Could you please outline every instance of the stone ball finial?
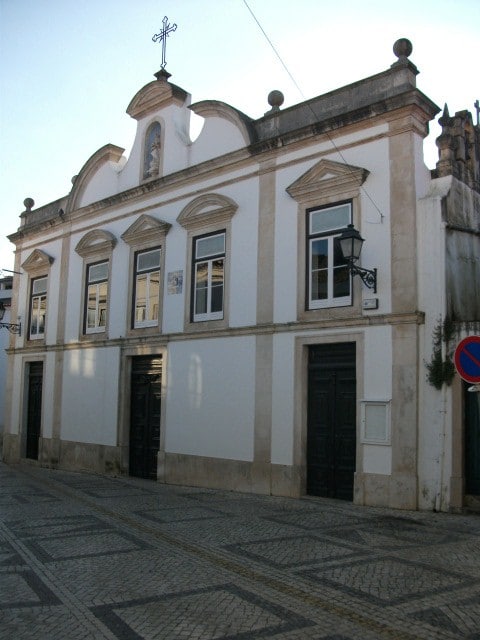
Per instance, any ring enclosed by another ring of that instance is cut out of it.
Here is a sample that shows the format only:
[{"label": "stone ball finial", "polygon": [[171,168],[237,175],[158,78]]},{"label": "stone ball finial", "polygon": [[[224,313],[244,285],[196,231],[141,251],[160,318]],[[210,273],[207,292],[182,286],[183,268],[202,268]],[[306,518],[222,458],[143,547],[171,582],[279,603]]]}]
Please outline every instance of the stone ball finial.
[{"label": "stone ball finial", "polygon": [[33,207],[35,203],[33,199],[28,197],[24,200],[24,202],[23,203],[25,207],[25,210],[29,212]]},{"label": "stone ball finial", "polygon": [[394,43],[393,47],[393,51],[397,58],[402,59],[408,58],[412,54],[413,48],[411,41],[406,38],[400,38]]},{"label": "stone ball finial", "polygon": [[278,90],[272,90],[268,95],[268,102],[269,104],[272,108],[272,110],[279,110],[280,106],[283,104],[284,100],[284,96],[282,92]]}]

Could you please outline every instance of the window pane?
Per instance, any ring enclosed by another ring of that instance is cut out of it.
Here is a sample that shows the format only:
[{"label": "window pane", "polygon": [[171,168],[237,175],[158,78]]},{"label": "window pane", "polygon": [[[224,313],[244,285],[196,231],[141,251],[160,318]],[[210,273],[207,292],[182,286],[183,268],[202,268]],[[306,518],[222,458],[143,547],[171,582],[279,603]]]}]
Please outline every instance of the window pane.
[{"label": "window pane", "polygon": [[223,271],[224,259],[219,259],[221,260],[216,260],[212,261],[212,285],[215,286],[219,284],[223,284]]},{"label": "window pane", "polygon": [[225,234],[223,233],[218,235],[197,239],[196,244],[196,249],[195,256],[198,260],[198,258],[205,258],[205,257],[225,253]]},{"label": "window pane", "polygon": [[146,295],[147,275],[138,275],[136,282],[136,304],[135,317],[137,322],[141,322],[145,321],[146,317]]},{"label": "window pane", "polygon": [[158,312],[159,290],[159,274],[160,273],[156,272],[149,275],[149,293],[148,316],[149,320],[158,320]]},{"label": "window pane", "polygon": [[320,240],[315,240],[311,242],[312,250],[312,270],[328,267],[328,239],[322,239]]},{"label": "window pane", "polygon": [[160,249],[144,252],[137,256],[137,271],[142,271],[154,269],[160,267]]},{"label": "window pane", "polygon": [[98,285],[99,294],[98,301],[99,317],[98,326],[105,327],[106,325],[106,319],[107,297],[107,283],[102,283]]},{"label": "window pane", "polygon": [[211,312],[218,312],[223,310],[223,292],[224,270],[224,259],[212,261],[212,275],[211,279],[212,283],[211,306]]},{"label": "window pane", "polygon": [[221,312],[223,309],[223,284],[212,287],[211,311],[212,312]]},{"label": "window pane", "polygon": [[311,292],[312,300],[322,300],[328,298],[328,269],[323,269],[321,270],[312,272],[311,281]]},{"label": "window pane", "polygon": [[96,282],[107,279],[108,275],[108,264],[107,262],[99,264],[89,266],[88,281],[89,283]]},{"label": "window pane", "polygon": [[39,318],[38,334],[44,334],[45,325],[46,307],[46,296],[42,296],[40,299]]},{"label": "window pane", "polygon": [[207,311],[207,288],[196,289],[195,306],[195,314],[205,314]]},{"label": "window pane", "polygon": [[208,262],[196,264],[195,305],[195,313],[198,314],[207,313],[207,304],[208,282]]},{"label": "window pane", "polygon": [[33,281],[32,289],[32,293],[34,294],[45,293],[47,289],[47,278],[39,278]]},{"label": "window pane", "polygon": [[338,237],[334,239],[334,261],[333,284],[334,289],[333,294],[334,298],[342,297],[350,295],[350,275],[346,260],[345,259],[341,250]]},{"label": "window pane", "polygon": [[203,287],[207,287],[208,283],[208,262],[203,262],[196,265],[196,288]]},{"label": "window pane", "polygon": [[334,269],[333,280],[333,285],[334,289],[333,294],[334,298],[342,297],[350,295],[350,275],[348,267],[342,266]]},{"label": "window pane", "polygon": [[87,302],[87,328],[94,328],[96,325],[96,319],[97,297],[97,289],[96,285],[89,285],[88,289]]},{"label": "window pane", "polygon": [[339,229],[347,226],[351,221],[351,207],[349,203],[335,207],[324,209],[310,213],[310,233],[320,233],[335,229]]}]

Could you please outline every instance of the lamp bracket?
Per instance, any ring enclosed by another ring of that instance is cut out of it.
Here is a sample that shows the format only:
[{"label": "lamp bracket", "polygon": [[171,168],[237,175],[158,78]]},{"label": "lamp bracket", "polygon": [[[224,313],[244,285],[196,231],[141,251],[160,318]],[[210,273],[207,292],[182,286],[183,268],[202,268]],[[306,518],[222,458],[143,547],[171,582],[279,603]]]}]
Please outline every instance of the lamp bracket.
[{"label": "lamp bracket", "polygon": [[6,328],[10,333],[15,334],[21,335],[21,324],[6,323],[0,322],[0,328]]},{"label": "lamp bracket", "polygon": [[368,288],[372,289],[374,293],[377,293],[377,269],[370,270],[360,267],[350,262],[350,271],[352,275],[359,275],[362,281]]}]

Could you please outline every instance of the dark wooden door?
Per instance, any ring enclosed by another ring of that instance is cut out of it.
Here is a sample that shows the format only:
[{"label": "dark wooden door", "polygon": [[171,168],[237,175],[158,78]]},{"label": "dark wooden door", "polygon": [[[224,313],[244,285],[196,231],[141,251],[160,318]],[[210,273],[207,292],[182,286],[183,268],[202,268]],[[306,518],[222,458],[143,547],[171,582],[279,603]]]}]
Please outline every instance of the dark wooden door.
[{"label": "dark wooden door", "polygon": [[480,495],[480,393],[476,392],[468,392],[469,383],[464,383],[465,419],[465,491],[467,495]]},{"label": "dark wooden door", "polygon": [[135,357],[132,361],[131,390],[130,433],[129,470],[130,475],[145,478],[157,479],[157,456],[160,444],[161,391],[162,359],[158,357]]},{"label": "dark wooden door", "polygon": [[39,449],[39,439],[41,432],[42,402],[43,370],[43,362],[30,362],[28,366],[28,386],[27,409],[26,449],[26,457],[32,459],[38,459]]},{"label": "dark wooden door", "polygon": [[356,384],[355,343],[340,343],[327,345],[316,345],[309,348],[308,383],[307,454],[307,494],[352,500],[356,457]]}]

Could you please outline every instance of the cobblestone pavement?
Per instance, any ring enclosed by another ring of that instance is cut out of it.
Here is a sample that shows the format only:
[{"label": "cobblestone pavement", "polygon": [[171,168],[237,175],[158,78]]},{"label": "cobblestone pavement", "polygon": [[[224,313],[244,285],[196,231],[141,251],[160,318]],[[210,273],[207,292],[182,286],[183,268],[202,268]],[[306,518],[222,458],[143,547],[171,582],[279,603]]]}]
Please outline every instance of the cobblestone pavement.
[{"label": "cobblestone pavement", "polygon": [[323,499],[291,499],[164,485],[132,478],[118,478],[43,469],[31,465],[9,466],[0,463],[0,640],[98,640],[238,640],[264,638],[283,640],[370,640],[457,639],[480,640],[480,516],[405,512],[361,507]]}]

